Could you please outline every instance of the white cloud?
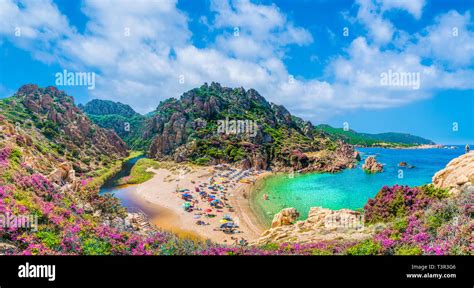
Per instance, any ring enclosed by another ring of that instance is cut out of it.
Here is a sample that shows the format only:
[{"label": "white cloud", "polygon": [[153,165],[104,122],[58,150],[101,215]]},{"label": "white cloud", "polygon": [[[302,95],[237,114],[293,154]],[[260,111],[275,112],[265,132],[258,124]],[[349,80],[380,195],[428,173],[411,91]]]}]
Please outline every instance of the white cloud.
[{"label": "white cloud", "polygon": [[469,26],[472,25],[471,15],[468,11],[463,15],[455,11],[451,11],[436,18],[435,24],[425,29],[424,33],[418,37],[419,41],[414,50],[416,50],[425,57],[433,59],[438,62],[446,65],[450,68],[466,67],[474,64],[474,32],[469,30]]},{"label": "white cloud", "polygon": [[375,43],[380,44],[385,44],[391,41],[394,33],[394,28],[391,22],[383,18],[382,14],[380,10],[380,6],[376,4],[373,0],[356,0],[359,7],[357,14],[357,19],[363,23],[367,29],[370,37]]},{"label": "white cloud", "polygon": [[423,8],[425,4],[425,0],[377,0],[382,3],[382,10],[385,11],[393,9],[398,9],[405,10],[411,14],[417,19],[421,18]]},{"label": "white cloud", "polygon": [[[284,105],[295,114],[311,119],[320,119],[331,114],[354,109],[380,109],[401,105],[429,97],[441,89],[473,89],[472,51],[473,39],[469,13],[462,15],[452,12],[438,18],[434,25],[413,36],[399,29],[384,16],[384,12],[393,9],[404,9],[417,18],[421,17],[424,0],[409,4],[398,1],[358,0],[357,21],[368,27],[368,35],[356,38],[346,49],[346,56],[335,57],[326,68],[327,79],[306,79],[297,75],[290,81],[292,75],[283,61],[287,55],[289,45],[310,45],[314,39],[307,30],[294,24],[276,5],[258,5],[248,1],[211,1],[212,17],[201,18],[202,23],[220,33],[206,48],[198,48],[193,44],[186,14],[178,9],[175,1],[135,1],[85,0],[82,10],[89,19],[84,33],[78,33],[52,3],[46,0],[20,8],[16,2],[3,0],[0,5],[0,22],[9,26],[0,25],[0,33],[21,47],[29,50],[42,61],[57,61],[68,70],[87,69],[97,73],[96,88],[93,92],[94,97],[111,99],[131,105],[140,112],[147,112],[155,108],[160,100],[179,95],[206,82],[216,81],[225,86],[254,88],[270,101]],[[396,72],[421,72],[421,87],[417,90],[407,87],[381,87],[380,74],[389,70]],[[31,37],[19,39],[11,37],[12,22],[15,18],[31,31]],[[452,41],[442,41],[442,36],[452,24],[459,26],[459,37]],[[386,49],[388,43],[395,44],[396,50]],[[234,37],[234,27],[239,27],[239,37]],[[124,34],[129,27],[130,37]],[[179,83],[182,76],[185,83]]]},{"label": "white cloud", "polygon": [[74,28],[70,27],[67,19],[51,1],[42,1],[28,0],[18,1],[2,0],[0,3],[0,34],[9,40],[14,41],[17,46],[32,52],[33,56],[45,62],[50,63],[56,60],[53,54],[57,54],[56,43],[64,37],[70,36],[74,32]]},{"label": "white cloud", "polygon": [[218,0],[211,2],[211,10],[215,12],[214,27],[220,29],[224,29],[224,33],[216,38],[216,48],[238,58],[252,59],[257,60],[270,57],[273,55],[284,56],[283,48],[290,44],[300,45],[300,46],[312,43],[313,39],[311,34],[305,29],[296,26],[274,5],[267,6],[254,4],[247,0],[237,1],[226,1]]}]

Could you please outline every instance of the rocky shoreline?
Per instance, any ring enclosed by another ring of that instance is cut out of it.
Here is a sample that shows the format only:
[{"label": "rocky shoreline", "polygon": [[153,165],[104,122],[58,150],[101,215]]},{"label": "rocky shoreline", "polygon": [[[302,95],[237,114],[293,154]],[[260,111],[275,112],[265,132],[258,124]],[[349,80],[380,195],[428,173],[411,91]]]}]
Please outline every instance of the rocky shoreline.
[{"label": "rocky shoreline", "polygon": [[[311,207],[307,220],[297,221],[300,214],[295,208],[284,208],[274,216],[271,227],[264,232],[259,238],[251,243],[255,245],[266,245],[270,243],[295,243],[304,244],[322,241],[362,241],[370,238],[385,228],[385,224],[381,223],[374,225],[365,225],[364,214],[359,211],[346,209],[332,210],[320,207]],[[462,191],[469,191],[474,192],[474,152],[470,152],[454,159],[443,169],[435,174],[432,181],[435,188],[448,190],[451,197],[456,197]]]}]

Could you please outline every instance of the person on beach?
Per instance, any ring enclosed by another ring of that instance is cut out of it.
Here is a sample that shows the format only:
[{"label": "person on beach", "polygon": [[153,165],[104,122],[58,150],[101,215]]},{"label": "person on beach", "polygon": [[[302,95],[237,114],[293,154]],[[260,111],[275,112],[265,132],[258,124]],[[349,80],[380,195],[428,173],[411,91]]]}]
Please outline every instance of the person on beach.
[{"label": "person on beach", "polygon": [[465,149],[465,153],[469,153],[470,152],[470,148],[469,144],[466,144]]}]

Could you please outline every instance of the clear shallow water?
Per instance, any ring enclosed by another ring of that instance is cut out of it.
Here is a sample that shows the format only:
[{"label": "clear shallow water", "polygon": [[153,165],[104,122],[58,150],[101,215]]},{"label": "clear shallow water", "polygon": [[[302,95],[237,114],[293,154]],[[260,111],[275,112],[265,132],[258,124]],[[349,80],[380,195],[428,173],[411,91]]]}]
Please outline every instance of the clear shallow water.
[{"label": "clear shallow water", "polygon": [[122,205],[126,207],[137,207],[138,205],[133,201],[133,197],[131,197],[131,193],[135,187],[129,185],[119,186],[118,181],[123,177],[129,176],[132,168],[139,159],[144,158],[144,156],[138,156],[133,158],[132,158],[127,161],[123,163],[122,168],[117,174],[109,179],[104,183],[100,189],[100,194],[107,193],[112,194],[119,199]]},{"label": "clear shallow water", "polygon": [[[340,209],[344,208],[353,209],[363,208],[369,198],[373,198],[380,188],[386,185],[390,186],[395,184],[417,186],[430,183],[433,175],[438,171],[446,166],[449,161],[464,153],[464,147],[460,146],[456,149],[395,149],[373,148],[357,148],[363,159],[355,169],[347,169],[337,174],[322,173],[302,174],[304,175],[295,174],[294,178],[290,179],[287,174],[271,176],[264,180],[259,188],[252,195],[252,208],[267,226],[271,221],[275,213],[279,212],[282,208],[295,207],[301,214],[300,219],[306,219],[310,208],[320,206],[331,209]],[[384,173],[366,174],[361,167],[364,159],[374,154],[378,162],[384,163]],[[415,166],[411,169],[398,167],[398,164],[403,161]],[[264,200],[263,194],[269,195],[269,200]],[[400,169],[403,173],[403,177],[399,178]]]}]

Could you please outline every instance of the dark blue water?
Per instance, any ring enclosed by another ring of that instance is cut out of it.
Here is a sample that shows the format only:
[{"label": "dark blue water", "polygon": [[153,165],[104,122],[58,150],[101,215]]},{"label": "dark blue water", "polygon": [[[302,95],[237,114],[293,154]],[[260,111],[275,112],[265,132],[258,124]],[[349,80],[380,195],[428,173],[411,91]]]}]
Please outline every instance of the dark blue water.
[{"label": "dark blue water", "polygon": [[[301,218],[305,219],[311,207],[320,206],[331,209],[340,209],[344,208],[353,209],[362,208],[369,198],[373,198],[383,185],[396,185],[394,184],[417,186],[430,183],[434,174],[445,167],[448,162],[464,153],[464,148],[459,145],[457,149],[395,149],[373,148],[357,148],[363,157],[361,162],[355,169],[347,169],[342,172],[334,174],[324,173],[317,173],[298,175],[291,179],[286,175],[271,176],[262,183],[261,189],[253,193],[252,206],[259,215],[263,222],[268,223],[272,219],[274,214],[286,207],[295,207],[301,214]],[[384,173],[367,174],[360,167],[367,156],[376,156],[377,161],[384,164]],[[403,161],[415,167],[411,169],[398,167],[398,164]],[[263,194],[268,194],[271,200],[263,200]]]}]

